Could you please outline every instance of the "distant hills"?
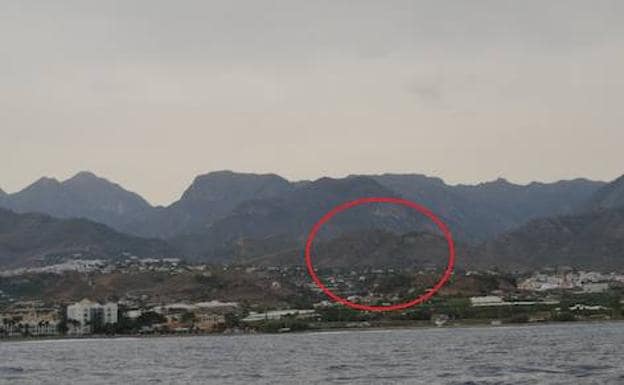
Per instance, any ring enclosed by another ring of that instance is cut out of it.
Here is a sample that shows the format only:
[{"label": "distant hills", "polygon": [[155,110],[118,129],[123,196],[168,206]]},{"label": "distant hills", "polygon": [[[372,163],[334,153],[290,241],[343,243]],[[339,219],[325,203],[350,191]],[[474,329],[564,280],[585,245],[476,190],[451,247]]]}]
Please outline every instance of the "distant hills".
[{"label": "distant hills", "polygon": [[549,183],[533,183],[526,185],[513,184],[503,179],[475,185],[463,185],[451,186],[444,183],[441,179],[415,175],[384,174],[373,178],[404,197],[427,206],[446,220],[453,230],[456,237],[471,241],[485,240],[521,225],[534,218],[573,213],[581,207],[605,183],[579,179]]},{"label": "distant hills", "polygon": [[0,209],[0,266],[17,266],[32,265],[47,261],[51,261],[76,254],[86,259],[91,258],[97,258],[108,259],[120,256],[124,253],[145,257],[151,257],[158,256],[162,257],[176,255],[166,241],[144,239],[120,233],[104,225],[84,219],[57,219],[45,214],[34,213],[18,214],[8,210]]},{"label": "distant hills", "polygon": [[[412,174],[394,174],[353,176],[340,179],[322,178],[316,181],[292,182],[274,174],[262,175],[219,171],[198,176],[177,201],[166,207],[153,207],[137,194],[129,191],[116,184],[87,172],[82,172],[63,182],[48,178],[42,178],[21,191],[0,198],[0,206],[19,212],[39,212],[62,218],[80,217],[106,224],[118,230],[140,236],[169,238],[206,232],[214,223],[221,222],[220,227],[227,227],[226,223],[234,223],[243,217],[255,222],[262,221],[261,216],[256,217],[253,210],[260,213],[278,206],[290,213],[296,204],[298,212],[309,211],[309,215],[316,218],[320,215],[319,210],[344,201],[362,196],[379,195],[405,197],[427,206],[449,222],[456,236],[470,240],[484,240],[518,226],[533,218],[573,213],[606,183],[580,179],[550,183],[534,183],[527,185],[516,185],[502,179],[477,185],[447,185],[441,179]],[[280,228],[271,231],[270,227],[261,231],[275,233]],[[284,225],[285,218],[281,218],[278,227]],[[295,225],[301,229],[307,222]]]},{"label": "distant hills", "polygon": [[[466,260],[475,265],[492,264],[504,267],[557,264],[580,264],[590,260],[606,266],[624,265],[619,249],[621,239],[612,233],[598,230],[609,223],[611,229],[619,229],[620,207],[624,208],[624,177],[608,183],[579,179],[549,183],[513,184],[503,179],[475,185],[447,185],[442,179],[413,174],[359,175],[336,179],[324,178],[313,181],[291,182],[275,174],[251,174],[220,171],[198,176],[177,201],[166,207],[154,207],[137,194],[89,172],[82,172],[63,182],[44,177],[23,190],[12,194],[0,193],[0,206],[18,213],[42,213],[59,218],[83,218],[82,222],[73,222],[73,232],[93,235],[98,222],[109,227],[98,227],[98,234],[111,238],[98,250],[114,252],[136,244],[139,251],[172,250],[189,259],[208,261],[230,261],[240,258],[261,258],[265,256],[282,256],[300,248],[309,228],[328,210],[342,202],[366,196],[389,196],[409,199],[429,207],[449,225],[456,239],[467,247]],[[435,230],[425,218],[402,208],[389,205],[373,205],[350,210],[336,217],[323,230],[320,240],[338,239],[357,250],[357,235],[371,230],[380,231],[374,238],[385,244],[401,241],[403,234],[435,234]],[[50,239],[32,252],[38,256],[48,247],[52,250],[69,249],[63,239]],[[21,227],[12,231],[9,238],[27,243],[33,232],[20,236]],[[11,253],[0,248],[0,263],[23,253]],[[593,241],[594,246],[609,245],[608,249],[589,249]],[[369,239],[362,235],[361,244],[370,246]],[[41,227],[46,236],[51,228]],[[395,234],[396,239],[379,234]],[[6,228],[0,232],[0,237],[5,237]],[[160,242],[145,238],[161,238]],[[20,247],[12,240],[11,247]]]},{"label": "distant hills", "polygon": [[152,209],[149,203],[137,194],[128,191],[116,184],[112,183],[89,172],[80,172],[73,177],[62,182],[52,178],[43,177],[24,189],[14,194],[5,195],[0,201],[1,206],[19,213],[34,212],[44,213],[59,218],[85,218],[111,226],[118,229],[124,229],[128,222]]},{"label": "distant hills", "polygon": [[559,265],[599,269],[624,269],[624,175],[598,189],[581,207],[569,214],[535,219],[498,237],[483,244],[474,251],[479,263],[503,268],[528,269],[548,265],[554,266]]},{"label": "distant hills", "polygon": [[624,207],[620,208],[588,212],[582,214],[536,219],[524,225],[478,247],[475,254],[478,259],[473,262],[477,266],[494,266],[504,269],[528,270],[545,266],[569,266],[596,269],[624,269]]}]

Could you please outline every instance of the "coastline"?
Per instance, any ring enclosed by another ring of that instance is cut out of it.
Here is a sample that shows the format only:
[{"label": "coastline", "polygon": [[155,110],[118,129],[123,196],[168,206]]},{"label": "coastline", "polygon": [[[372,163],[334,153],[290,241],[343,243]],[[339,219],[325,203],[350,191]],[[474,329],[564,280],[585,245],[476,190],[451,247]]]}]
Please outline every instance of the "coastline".
[{"label": "coastline", "polygon": [[282,335],[342,332],[365,332],[398,330],[465,329],[514,328],[524,328],[561,325],[588,325],[595,324],[624,323],[624,318],[614,319],[567,321],[553,321],[522,323],[503,323],[494,325],[490,322],[459,322],[451,323],[441,326],[437,326],[430,323],[426,324],[392,325],[385,325],[361,327],[323,327],[283,332],[263,332],[255,330],[251,332],[246,331],[232,332],[208,333],[134,334],[119,334],[115,335],[93,334],[78,336],[67,335],[32,337],[16,337],[0,338],[0,344],[7,343],[62,341],[114,340],[119,339],[142,339],[165,338],[222,337],[264,335]]}]

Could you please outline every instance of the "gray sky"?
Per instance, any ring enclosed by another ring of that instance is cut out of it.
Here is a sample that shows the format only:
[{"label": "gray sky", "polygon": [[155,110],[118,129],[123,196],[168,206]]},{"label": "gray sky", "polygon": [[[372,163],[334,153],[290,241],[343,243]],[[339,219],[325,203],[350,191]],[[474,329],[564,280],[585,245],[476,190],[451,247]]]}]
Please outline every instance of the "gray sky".
[{"label": "gray sky", "polygon": [[278,173],[292,180],[357,173],[412,172],[440,176],[449,183],[478,182],[503,176],[514,182],[547,181],[580,176],[608,180],[624,173],[624,70],[624,1],[393,1],[287,0],[169,1],[9,0],[0,2],[0,188],[15,192],[44,174],[63,179],[81,170],[91,170],[145,196],[151,203],[164,204],[175,200],[197,174],[219,169]]}]

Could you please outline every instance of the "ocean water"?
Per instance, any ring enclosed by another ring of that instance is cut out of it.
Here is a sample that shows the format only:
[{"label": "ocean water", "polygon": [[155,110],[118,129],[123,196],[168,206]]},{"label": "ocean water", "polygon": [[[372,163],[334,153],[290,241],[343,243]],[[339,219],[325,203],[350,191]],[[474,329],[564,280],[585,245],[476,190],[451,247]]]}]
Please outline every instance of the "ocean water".
[{"label": "ocean water", "polygon": [[624,384],[624,323],[609,323],[526,326],[356,331],[308,333],[299,334],[99,339],[0,342],[0,384],[256,384],[447,384],[451,385],[504,384],[528,385],[533,384]]}]

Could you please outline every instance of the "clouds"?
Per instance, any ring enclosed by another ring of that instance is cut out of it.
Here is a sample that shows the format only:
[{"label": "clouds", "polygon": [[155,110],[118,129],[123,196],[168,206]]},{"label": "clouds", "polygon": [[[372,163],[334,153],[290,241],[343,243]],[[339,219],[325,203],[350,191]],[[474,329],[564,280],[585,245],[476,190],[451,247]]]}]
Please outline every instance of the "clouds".
[{"label": "clouds", "polygon": [[86,167],[128,185],[159,203],[173,200],[194,174],[220,168],[278,172],[292,178],[386,171],[430,172],[455,182],[477,181],[502,175],[517,181],[548,180],[579,175],[607,179],[622,173],[617,143],[624,139],[621,128],[622,114],[617,102],[624,96],[624,44],[623,7],[619,1],[476,1],[472,2],[360,1],[72,1],[26,1],[2,3],[0,13],[0,109],[2,138],[0,149],[3,165],[0,183],[5,190],[15,190],[42,174],[62,177]]}]

